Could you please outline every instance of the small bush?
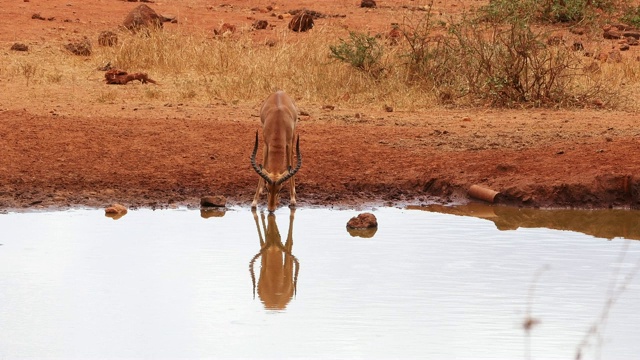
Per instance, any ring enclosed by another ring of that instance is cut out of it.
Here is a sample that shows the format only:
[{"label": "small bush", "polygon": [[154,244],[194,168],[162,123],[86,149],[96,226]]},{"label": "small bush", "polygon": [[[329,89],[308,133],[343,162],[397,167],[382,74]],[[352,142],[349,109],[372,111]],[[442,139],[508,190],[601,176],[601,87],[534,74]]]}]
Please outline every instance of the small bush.
[{"label": "small bush", "polygon": [[624,11],[624,14],[621,19],[623,22],[629,25],[633,26],[637,28],[640,28],[640,6],[636,6],[638,7],[630,7]]},{"label": "small bush", "polygon": [[331,57],[347,63],[356,68],[368,72],[379,72],[382,68],[380,64],[380,59],[383,53],[382,46],[378,43],[376,38],[364,33],[350,32],[348,40],[340,39],[340,45],[330,45]]},{"label": "small bush", "polygon": [[542,1],[534,0],[491,0],[490,4],[480,9],[484,19],[493,22],[501,22],[516,19],[527,22],[531,20],[552,23],[564,22],[574,23],[592,19],[598,16],[596,10],[612,11],[615,7],[615,0],[546,0]]},{"label": "small bush", "polygon": [[480,8],[480,18],[485,21],[492,23],[500,23],[504,21],[509,21],[513,19],[520,19],[521,21],[528,22],[535,18],[538,6],[536,0],[491,0],[488,5]]},{"label": "small bush", "polygon": [[416,18],[405,18],[399,29],[407,49],[401,54],[401,58],[406,59],[407,72],[407,79],[410,84],[420,84],[428,90],[436,93],[437,98],[445,102],[451,102],[455,89],[450,89],[456,86],[455,76],[460,73],[459,62],[456,58],[455,51],[446,37],[446,33],[442,25],[433,18],[432,6],[429,6],[424,17]]},{"label": "small bush", "polygon": [[[570,78],[577,75],[578,64],[577,59],[563,47],[552,47],[547,45],[542,34],[533,32],[529,26],[518,22],[510,24],[507,28],[499,27],[486,28],[473,23],[464,23],[454,29],[453,33],[460,49],[460,58],[464,63],[462,68],[468,69],[464,74],[468,91],[496,106],[511,106],[515,103],[529,103],[537,106],[564,103],[571,100]],[[486,37],[486,31],[490,31],[491,35]]]},{"label": "small bush", "polygon": [[46,78],[49,83],[53,83],[57,84],[62,82],[63,76],[63,74],[59,72],[53,72],[55,73],[50,73],[46,75]]},{"label": "small bush", "polygon": [[424,21],[403,24],[401,32],[405,35],[407,70],[412,83],[419,82],[435,93],[441,103],[451,103],[463,98],[472,104],[481,104],[499,107],[532,106],[581,106],[598,96],[603,96],[603,87],[596,83],[586,88],[582,85],[590,81],[581,81],[587,77],[582,70],[580,57],[566,47],[549,45],[545,32],[535,32],[523,19],[512,17],[505,23],[493,23],[466,18],[449,26],[449,33],[443,34],[438,28],[437,35],[432,34],[434,28],[428,14]]},{"label": "small bush", "polygon": [[22,63],[18,66],[20,66],[20,70],[21,74],[25,77],[26,81],[26,85],[29,86],[30,81],[36,74],[38,70],[38,67],[32,63]]},{"label": "small bush", "polygon": [[97,102],[102,103],[114,103],[118,97],[118,95],[116,91],[110,90],[112,91],[101,91],[96,98]]},{"label": "small bush", "polygon": [[162,92],[156,89],[151,87],[146,87],[144,93],[145,97],[149,99],[162,99]]}]

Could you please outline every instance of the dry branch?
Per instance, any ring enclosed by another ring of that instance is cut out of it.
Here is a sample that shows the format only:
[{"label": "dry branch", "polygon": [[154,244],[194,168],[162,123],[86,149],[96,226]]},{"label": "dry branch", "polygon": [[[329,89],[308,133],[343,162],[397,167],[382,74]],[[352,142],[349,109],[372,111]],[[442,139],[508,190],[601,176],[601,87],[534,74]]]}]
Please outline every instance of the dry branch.
[{"label": "dry branch", "polygon": [[157,82],[150,78],[148,76],[146,73],[128,73],[124,71],[116,69],[111,69],[105,73],[105,79],[108,84],[113,84],[124,85],[131,81],[135,80],[139,80],[142,84],[149,83],[157,84]]}]

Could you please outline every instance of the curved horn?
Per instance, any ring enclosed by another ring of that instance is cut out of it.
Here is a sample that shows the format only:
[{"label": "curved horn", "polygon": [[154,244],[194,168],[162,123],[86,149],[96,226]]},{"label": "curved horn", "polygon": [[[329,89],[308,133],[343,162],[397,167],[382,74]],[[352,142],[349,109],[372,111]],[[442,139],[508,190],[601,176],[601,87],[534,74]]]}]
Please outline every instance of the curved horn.
[{"label": "curved horn", "polygon": [[297,140],[296,144],[297,162],[297,164],[294,170],[289,169],[289,173],[278,180],[277,180],[275,184],[279,185],[283,183],[295,175],[301,167],[302,163],[302,157],[299,148],[299,134]]},{"label": "curved horn", "polygon": [[273,180],[271,180],[267,174],[262,170],[262,165],[258,166],[255,159],[257,153],[258,145],[258,131],[256,131],[255,143],[253,151],[251,157],[251,164],[253,168],[267,183],[272,184],[273,184]]}]

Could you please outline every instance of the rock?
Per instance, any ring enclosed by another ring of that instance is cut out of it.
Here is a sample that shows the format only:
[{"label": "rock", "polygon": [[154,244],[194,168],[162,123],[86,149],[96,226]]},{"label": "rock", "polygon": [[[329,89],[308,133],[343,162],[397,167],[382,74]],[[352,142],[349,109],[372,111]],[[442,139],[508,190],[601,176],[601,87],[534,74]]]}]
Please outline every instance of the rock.
[{"label": "rock", "polygon": [[630,37],[637,39],[640,39],[640,31],[634,30],[628,28],[616,27],[611,27],[609,28],[605,28],[603,32],[603,37],[606,39],[618,39]]},{"label": "rock", "polygon": [[20,43],[14,43],[11,47],[10,49],[14,51],[28,51],[28,47],[26,44]]},{"label": "rock", "polygon": [[560,34],[551,34],[547,39],[547,45],[554,46],[558,46],[564,44],[565,40],[563,36]]},{"label": "rock", "polygon": [[118,41],[118,39],[117,34],[111,31],[103,31],[99,34],[98,39],[98,44],[101,46],[112,46],[117,45]]},{"label": "rock", "polygon": [[267,8],[254,7],[250,9],[252,10],[250,11],[255,12],[263,13],[267,13],[272,10],[270,10]]},{"label": "rock", "polygon": [[640,41],[638,39],[631,37],[626,37],[626,43],[631,46],[638,46],[640,43]]},{"label": "rock", "polygon": [[583,35],[586,33],[586,29],[582,27],[572,27],[568,30],[572,33],[578,35]]},{"label": "rock", "polygon": [[377,6],[376,2],[373,0],[362,0],[360,6],[360,7],[365,8],[376,8]]},{"label": "rock", "polygon": [[594,99],[592,102],[593,105],[598,108],[604,108],[605,104],[601,99]]},{"label": "rock", "polygon": [[301,11],[293,17],[290,22],[288,26],[292,31],[299,32],[305,32],[313,28],[314,22],[313,16],[306,11]]},{"label": "rock", "polygon": [[136,32],[144,28],[151,29],[157,29],[162,28],[164,18],[157,14],[155,11],[145,4],[142,4],[135,8],[128,14],[123,22],[124,27],[131,31]]},{"label": "rock", "polygon": [[220,27],[219,29],[214,29],[214,35],[219,36],[224,36],[235,33],[237,29],[236,26],[228,23],[223,23]]},{"label": "rock", "polygon": [[606,39],[619,39],[623,37],[622,32],[616,29],[609,29],[604,31],[603,36]]},{"label": "rock", "polygon": [[606,62],[608,58],[608,54],[605,52],[600,52],[595,56],[595,60],[596,59],[602,62]]},{"label": "rock", "polygon": [[584,47],[582,43],[580,42],[574,42],[572,46],[573,51],[584,51]]},{"label": "rock", "polygon": [[640,31],[624,31],[622,34],[623,36],[627,38],[632,37],[630,38],[640,39]]},{"label": "rock", "polygon": [[371,213],[362,213],[355,217],[350,219],[347,224],[347,228],[354,229],[366,229],[377,228],[378,226],[377,220],[375,216]]},{"label": "rock", "polygon": [[622,61],[622,55],[620,51],[621,50],[613,50],[609,52],[603,52],[599,53],[596,57],[596,59],[602,62],[617,63],[623,62]]},{"label": "rock", "polygon": [[115,220],[116,220],[124,216],[127,212],[127,208],[125,206],[116,203],[110,206],[105,209],[105,216],[110,217]]},{"label": "rock", "polygon": [[83,39],[72,43],[70,43],[64,46],[67,50],[76,55],[83,56],[90,56],[92,52],[92,47],[90,42],[88,38],[84,37]]},{"label": "rock", "polygon": [[374,236],[377,231],[378,225],[376,217],[370,213],[362,213],[355,217],[351,218],[347,224],[347,230],[350,235],[354,237],[370,238]]},{"label": "rock", "polygon": [[201,206],[206,207],[225,207],[227,201],[225,197],[220,195],[216,195],[212,196],[206,196],[202,197],[200,202]]},{"label": "rock", "polygon": [[614,63],[618,63],[622,62],[622,55],[620,51],[618,50],[614,50],[608,53],[607,62]]},{"label": "rock", "polygon": [[252,28],[256,30],[263,30],[267,28],[268,26],[268,22],[265,20],[257,20],[252,24]]},{"label": "rock", "polygon": [[621,31],[627,31],[634,30],[634,27],[621,23],[616,23],[612,24],[604,25],[603,30],[607,31],[605,30],[615,29]]},{"label": "rock", "polygon": [[392,28],[386,36],[387,42],[391,45],[398,45],[401,40],[403,36],[398,24],[396,23],[392,23]]},{"label": "rock", "polygon": [[98,67],[97,70],[102,71],[107,71],[113,69],[111,62],[107,62],[104,66]]},{"label": "rock", "polygon": [[628,44],[624,43],[626,44],[621,44],[620,47],[620,51],[628,51],[630,48],[629,44]]}]

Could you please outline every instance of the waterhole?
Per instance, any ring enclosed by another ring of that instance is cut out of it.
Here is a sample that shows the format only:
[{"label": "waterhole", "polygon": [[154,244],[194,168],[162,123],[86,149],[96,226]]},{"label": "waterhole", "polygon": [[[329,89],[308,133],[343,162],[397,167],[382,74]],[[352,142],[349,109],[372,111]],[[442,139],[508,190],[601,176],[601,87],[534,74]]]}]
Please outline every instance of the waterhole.
[{"label": "waterhole", "polygon": [[380,227],[374,232],[353,235],[346,230],[347,220],[363,211],[281,208],[273,216],[236,207],[224,212],[202,212],[195,210],[134,210],[117,220],[106,217],[101,209],[0,214],[0,359],[33,358],[85,359],[118,358],[286,358],[575,359],[639,359],[640,299],[640,213],[631,211],[522,210],[474,204],[460,207],[380,208],[367,210],[376,216]]}]

